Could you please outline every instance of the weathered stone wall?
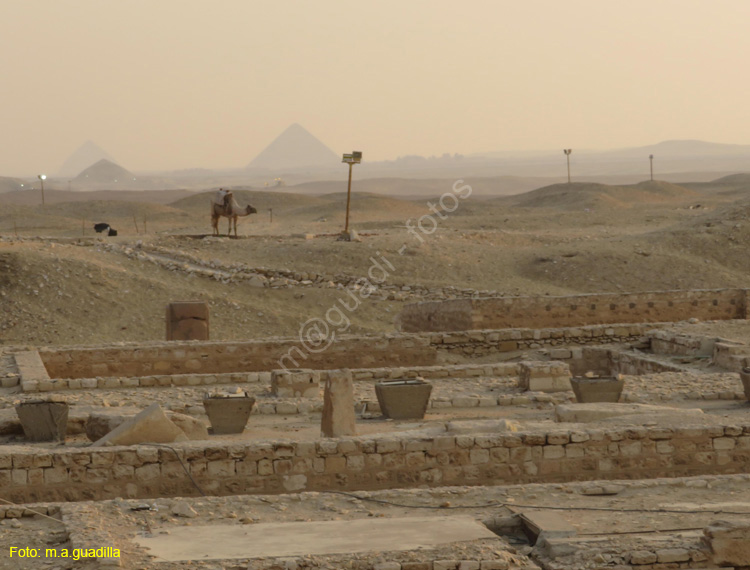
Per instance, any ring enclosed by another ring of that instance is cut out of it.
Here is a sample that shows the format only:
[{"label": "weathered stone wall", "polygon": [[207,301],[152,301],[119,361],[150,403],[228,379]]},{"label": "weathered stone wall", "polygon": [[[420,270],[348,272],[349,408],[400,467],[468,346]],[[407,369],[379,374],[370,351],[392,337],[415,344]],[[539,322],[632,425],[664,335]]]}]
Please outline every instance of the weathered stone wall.
[{"label": "weathered stone wall", "polygon": [[644,375],[662,372],[688,372],[687,368],[666,362],[642,353],[611,349],[606,347],[581,347],[568,349],[553,349],[548,352],[550,358],[564,362],[568,365],[573,376],[580,376],[590,372],[603,376],[620,374],[633,375]]},{"label": "weathered stone wall", "polygon": [[655,327],[664,326],[664,323],[644,323],[640,324],[610,325],[597,325],[574,327],[532,329],[524,328],[493,330],[479,330],[433,333],[422,333],[417,336],[430,338],[430,344],[440,351],[477,356],[488,354],[552,347],[600,345],[605,344],[620,344],[638,341]]},{"label": "weathered stone wall", "polygon": [[[238,343],[230,342],[169,342],[112,346],[89,346],[39,349],[39,354],[51,379],[81,379],[81,386],[77,382],[69,383],[74,389],[100,387],[118,387],[117,382],[103,379],[120,377],[122,387],[172,385],[167,376],[184,375],[179,381],[187,385],[222,382],[204,376],[236,373],[265,372],[280,368],[280,360],[289,368],[329,369],[344,368],[397,368],[434,365],[438,351],[477,356],[488,354],[555,346],[613,344],[637,341],[658,324],[629,324],[625,325],[596,325],[570,328],[485,330],[439,333],[400,334],[365,337],[343,337],[321,352],[298,351],[299,341],[292,339],[276,339]],[[48,377],[41,377],[35,372],[29,376],[21,369],[22,381],[33,380],[39,383],[28,385],[28,391],[36,391],[38,386],[46,386],[47,390],[64,389],[63,383],[57,382],[59,388],[52,388]],[[137,384],[127,378],[148,377],[145,383]],[[284,356],[289,354],[294,361]]]},{"label": "weathered stone wall", "polygon": [[[45,392],[65,390],[94,389],[107,389],[148,387],[205,386],[214,385],[254,383],[271,384],[273,372],[263,371],[261,372],[242,372],[214,374],[173,374],[133,377],[61,378],[41,378],[31,375],[23,377],[22,388],[24,392]],[[394,379],[422,377],[426,379],[453,378],[469,378],[481,376],[504,377],[518,376],[520,362],[504,363],[456,365],[411,366],[351,369],[355,381],[376,381]],[[327,370],[315,371],[322,383],[328,376]]]},{"label": "weathered stone wall", "polygon": [[666,330],[655,330],[648,333],[651,351],[655,354],[661,354],[687,356],[712,356],[716,342],[725,342],[723,338],[693,335]]},{"label": "weathered stone wall", "polygon": [[202,374],[265,371],[282,368],[312,368],[316,369],[365,368],[383,366],[427,366],[436,362],[436,352],[427,338],[411,335],[385,335],[376,337],[340,337],[327,348],[315,352],[305,350],[298,339],[280,339],[239,342],[172,342],[106,347],[45,348],[38,351],[51,378],[87,378],[120,376],[127,377],[173,374]]},{"label": "weathered stone wall", "polygon": [[712,362],[717,365],[730,371],[739,372],[745,367],[750,366],[750,348],[746,345],[732,341],[727,340],[723,340],[715,343],[713,351]]},{"label": "weathered stone wall", "polygon": [[[360,437],[301,442],[286,441],[221,443],[189,442],[172,445],[205,494],[220,495],[335,490],[356,490],[448,485],[476,485],[606,479],[629,479],[747,472],[750,467],[750,423],[732,425],[670,428],[658,427],[625,427],[571,431],[562,424],[551,432],[514,432],[414,437]],[[0,452],[0,484],[7,499],[17,502],[193,495],[197,493],[174,452],[166,447],[136,446],[130,447],[62,449],[6,448]]]},{"label": "weathered stone wall", "polygon": [[598,294],[555,297],[496,297],[427,302],[407,305],[399,316],[400,327],[404,332],[494,329],[522,327],[540,328],[549,327],[571,327],[594,324],[661,322],[675,322],[694,317],[704,320],[746,319],[746,289],[722,289],[718,290],[661,291],[638,293],[624,293]]}]

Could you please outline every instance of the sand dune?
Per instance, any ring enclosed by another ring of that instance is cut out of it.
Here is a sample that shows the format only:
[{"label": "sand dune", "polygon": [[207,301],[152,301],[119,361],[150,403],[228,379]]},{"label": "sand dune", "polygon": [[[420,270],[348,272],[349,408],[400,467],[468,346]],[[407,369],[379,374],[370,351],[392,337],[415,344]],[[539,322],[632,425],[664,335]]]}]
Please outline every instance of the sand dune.
[{"label": "sand dune", "polygon": [[624,208],[639,204],[688,200],[699,196],[698,192],[672,183],[660,181],[649,181],[627,186],[614,186],[592,183],[555,184],[503,200],[504,203],[525,208],[556,208],[564,210],[575,210],[601,208]]}]

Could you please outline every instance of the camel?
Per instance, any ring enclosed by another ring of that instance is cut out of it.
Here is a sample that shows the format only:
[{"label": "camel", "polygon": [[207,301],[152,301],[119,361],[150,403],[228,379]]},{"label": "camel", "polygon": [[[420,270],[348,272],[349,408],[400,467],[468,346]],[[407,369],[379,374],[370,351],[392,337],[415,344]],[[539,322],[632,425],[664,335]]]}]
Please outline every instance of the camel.
[{"label": "camel", "polygon": [[234,234],[237,238],[237,221],[238,217],[242,217],[257,213],[257,209],[251,205],[247,205],[245,209],[241,208],[234,198],[232,192],[220,189],[217,193],[212,203],[211,220],[214,237],[219,235],[218,223],[221,216],[228,217],[229,221],[227,236],[231,236],[232,227],[234,227]]}]

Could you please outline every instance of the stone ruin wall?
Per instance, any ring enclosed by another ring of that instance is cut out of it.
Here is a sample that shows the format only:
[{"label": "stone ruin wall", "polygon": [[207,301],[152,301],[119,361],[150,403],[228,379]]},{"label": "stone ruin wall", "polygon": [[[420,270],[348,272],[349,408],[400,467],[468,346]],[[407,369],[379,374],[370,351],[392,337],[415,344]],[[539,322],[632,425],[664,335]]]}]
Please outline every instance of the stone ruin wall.
[{"label": "stone ruin wall", "polygon": [[[463,435],[360,437],[301,442],[283,441],[222,443],[188,442],[172,445],[206,495],[265,494],[336,489],[347,491],[451,485],[487,485],[608,479],[632,479],[717,474],[746,473],[750,467],[750,424],[720,426],[603,428],[573,431],[561,427],[545,432],[509,432]],[[5,450],[0,455],[0,484],[7,498],[15,502],[99,500],[118,497],[133,498],[197,495],[173,449],[143,445],[130,447],[47,449],[32,448]]]},{"label": "stone ruin wall", "polygon": [[573,327],[594,324],[662,322],[677,322],[693,317],[705,320],[746,319],[747,289],[722,289],[718,290],[682,290],[635,293],[619,293],[548,297],[494,297],[417,303],[405,306],[399,317],[399,327],[405,332],[495,329],[522,327],[538,328],[555,327]]},{"label": "stone ruin wall", "polygon": [[[299,345],[292,339],[272,339],[246,342],[166,342],[117,346],[88,346],[57,348],[43,348],[38,351],[18,352],[15,357],[26,391],[46,391],[56,389],[106,388],[173,385],[168,376],[183,375],[179,382],[189,385],[238,382],[238,378],[216,380],[217,376],[238,373],[269,372],[280,367],[278,360]],[[309,353],[306,359],[292,352],[298,365],[289,367],[321,370],[343,368],[404,368],[435,365],[438,352],[456,353],[471,356],[568,345],[594,345],[624,343],[637,341],[660,324],[628,324],[624,325],[598,325],[568,328],[485,330],[442,333],[400,334],[365,337],[344,337],[320,353]],[[101,379],[119,377],[119,381]]]},{"label": "stone ruin wall", "polygon": [[336,369],[343,368],[365,368],[383,366],[427,366],[435,363],[437,353],[429,344],[429,340],[417,336],[386,335],[375,337],[342,337],[325,349],[314,352],[305,350],[297,339],[280,339],[239,342],[167,342],[108,347],[43,348],[38,351],[50,378],[85,378],[118,376],[133,377],[166,374],[218,374],[242,371],[268,371],[281,368],[283,364],[290,368]]}]

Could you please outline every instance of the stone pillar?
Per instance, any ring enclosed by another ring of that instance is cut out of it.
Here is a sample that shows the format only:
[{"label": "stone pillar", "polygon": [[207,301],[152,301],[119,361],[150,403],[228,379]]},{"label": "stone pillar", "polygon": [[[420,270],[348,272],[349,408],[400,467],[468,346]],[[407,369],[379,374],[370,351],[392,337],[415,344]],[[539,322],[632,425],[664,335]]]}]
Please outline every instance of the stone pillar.
[{"label": "stone pillar", "polygon": [[194,301],[192,302],[172,302],[167,305],[166,316],[166,340],[209,340],[209,311],[207,302]]},{"label": "stone pillar", "polygon": [[336,437],[356,435],[356,427],[354,407],[354,396],[352,375],[350,369],[330,370],[325,384],[324,401],[321,423],[321,437]]}]

